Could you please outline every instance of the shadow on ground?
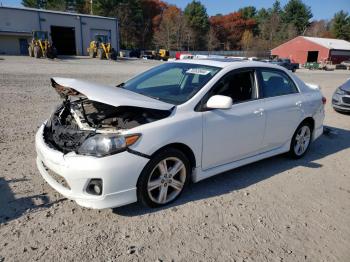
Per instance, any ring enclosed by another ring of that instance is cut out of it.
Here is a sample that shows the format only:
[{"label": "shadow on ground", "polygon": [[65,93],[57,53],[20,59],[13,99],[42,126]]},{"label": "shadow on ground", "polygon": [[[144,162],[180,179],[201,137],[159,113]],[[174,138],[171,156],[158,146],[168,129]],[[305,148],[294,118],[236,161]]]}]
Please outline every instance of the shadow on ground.
[{"label": "shadow on ground", "polygon": [[3,179],[5,178],[0,177],[0,224],[5,223],[22,216],[28,210],[32,211],[36,209],[45,207],[49,207],[59,201],[51,202],[46,194],[37,195],[26,197],[20,198],[16,198],[10,187],[10,183],[18,183],[26,181],[26,179],[8,180]]},{"label": "shadow on ground", "polygon": [[296,160],[290,159],[284,155],[277,156],[270,158],[242,167],[235,169],[207,179],[195,184],[190,184],[189,188],[184,193],[178,200],[171,204],[162,208],[152,209],[144,207],[137,203],[126,206],[113,209],[113,213],[124,216],[136,216],[148,213],[158,212],[166,209],[185,204],[185,203],[217,196],[241,189],[262,181],[287,170],[300,166],[316,169],[322,167],[322,164],[314,162],[328,156],[339,152],[346,149],[350,148],[350,131],[331,127],[327,127],[324,135],[317,140],[312,144],[308,153],[302,159]]}]

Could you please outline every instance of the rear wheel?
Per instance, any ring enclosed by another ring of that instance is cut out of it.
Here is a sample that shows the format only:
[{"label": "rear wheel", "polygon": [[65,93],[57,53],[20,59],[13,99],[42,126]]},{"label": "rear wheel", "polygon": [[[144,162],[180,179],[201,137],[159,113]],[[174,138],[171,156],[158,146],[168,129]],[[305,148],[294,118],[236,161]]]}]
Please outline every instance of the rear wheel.
[{"label": "rear wheel", "polygon": [[153,157],[141,173],[137,186],[137,190],[138,200],[143,204],[149,207],[159,207],[170,203],[179,197],[188,183],[190,175],[190,163],[186,155],[177,149],[170,148],[160,152]]},{"label": "rear wheel", "polygon": [[117,60],[117,53],[113,48],[110,54],[109,53],[109,58],[112,60]]},{"label": "rear wheel", "polygon": [[97,52],[97,56],[99,59],[103,59],[105,55],[103,49],[98,49]]},{"label": "rear wheel", "polygon": [[307,122],[303,122],[297,129],[292,139],[289,153],[291,157],[298,159],[304,156],[308,150],[311,143],[312,131],[311,125]]}]

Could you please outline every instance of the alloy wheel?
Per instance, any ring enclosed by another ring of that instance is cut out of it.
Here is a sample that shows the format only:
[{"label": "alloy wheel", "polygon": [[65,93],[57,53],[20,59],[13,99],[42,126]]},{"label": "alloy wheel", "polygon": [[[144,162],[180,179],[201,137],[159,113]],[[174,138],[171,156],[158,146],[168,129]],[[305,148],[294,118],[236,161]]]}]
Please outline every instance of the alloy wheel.
[{"label": "alloy wheel", "polygon": [[311,138],[311,134],[310,127],[306,125],[300,128],[295,138],[294,151],[297,156],[300,156],[304,154],[308,147],[310,143]]},{"label": "alloy wheel", "polygon": [[181,192],[185,184],[187,174],[186,173],[186,168],[183,162],[179,158],[175,157],[169,157],[160,161],[154,168],[148,180],[147,188],[148,194],[151,200],[158,204],[164,204],[169,202],[176,198]]}]

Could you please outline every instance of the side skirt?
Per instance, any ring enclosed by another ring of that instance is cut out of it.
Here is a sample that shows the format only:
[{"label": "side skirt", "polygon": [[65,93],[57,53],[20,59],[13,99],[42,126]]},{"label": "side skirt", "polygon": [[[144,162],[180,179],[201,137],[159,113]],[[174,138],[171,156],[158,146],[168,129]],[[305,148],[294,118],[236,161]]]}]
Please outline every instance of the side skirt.
[{"label": "side skirt", "polygon": [[205,171],[201,170],[201,167],[197,167],[193,172],[192,174],[192,178],[193,182],[198,182],[205,179],[213,176],[233,169],[239,167],[267,158],[288,152],[290,148],[290,142],[289,140],[286,144],[278,148],[246,158],[230,163],[218,166],[218,167],[211,168]]}]

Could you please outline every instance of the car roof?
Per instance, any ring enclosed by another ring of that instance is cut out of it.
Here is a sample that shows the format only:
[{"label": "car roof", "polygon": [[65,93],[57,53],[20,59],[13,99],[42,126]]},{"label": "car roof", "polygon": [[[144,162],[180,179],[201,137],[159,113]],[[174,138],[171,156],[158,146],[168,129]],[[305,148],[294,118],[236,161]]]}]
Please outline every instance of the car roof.
[{"label": "car roof", "polygon": [[196,59],[184,59],[173,61],[176,63],[184,63],[201,65],[218,67],[223,68],[230,67],[234,68],[247,67],[263,67],[276,68],[281,69],[281,67],[280,66],[264,62],[245,60],[234,58],[202,58],[198,59],[194,58]]}]

